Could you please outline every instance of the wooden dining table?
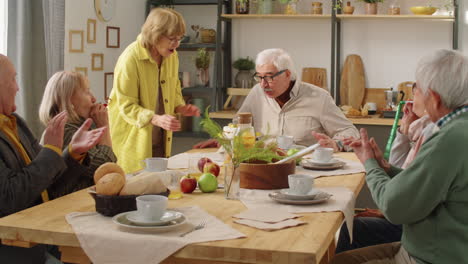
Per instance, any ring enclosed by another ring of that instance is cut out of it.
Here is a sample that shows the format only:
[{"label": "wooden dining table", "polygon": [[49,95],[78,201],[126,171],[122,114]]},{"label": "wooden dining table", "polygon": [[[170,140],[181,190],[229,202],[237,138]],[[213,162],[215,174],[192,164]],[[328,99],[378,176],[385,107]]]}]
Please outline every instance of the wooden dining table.
[{"label": "wooden dining table", "polygon": [[[335,247],[334,238],[344,219],[343,212],[302,213],[299,219],[308,223],[304,225],[275,231],[265,231],[234,223],[232,216],[248,209],[239,200],[225,200],[223,190],[218,190],[214,193],[202,193],[197,191],[191,194],[185,194],[180,200],[169,200],[169,207],[183,207],[197,205],[226,224],[245,234],[246,238],[190,244],[163,261],[163,263],[190,263],[194,264],[209,263],[306,263],[310,264],[319,263],[328,263],[334,252]],[[92,263],[81,248],[78,239],[71,226],[67,223],[65,216],[72,212],[90,212],[95,211],[95,202],[85,189],[10,215],[0,219],[0,237],[3,244],[24,247],[30,247],[36,244],[44,244],[57,245],[62,254],[62,261],[70,263]],[[315,183],[316,187],[347,187],[357,196],[364,183],[364,173],[316,178]],[[339,153],[338,156],[350,160],[357,160],[354,153]]]}]

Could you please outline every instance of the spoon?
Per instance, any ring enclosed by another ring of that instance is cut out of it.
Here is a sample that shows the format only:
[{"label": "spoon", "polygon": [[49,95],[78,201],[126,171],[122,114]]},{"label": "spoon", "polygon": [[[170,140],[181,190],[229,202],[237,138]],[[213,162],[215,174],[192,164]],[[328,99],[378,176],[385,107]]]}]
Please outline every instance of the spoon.
[{"label": "spoon", "polygon": [[317,144],[312,145],[296,153],[295,154],[283,159],[276,162],[273,164],[280,164],[288,162],[292,160],[295,160],[313,151],[321,145],[317,143]]}]

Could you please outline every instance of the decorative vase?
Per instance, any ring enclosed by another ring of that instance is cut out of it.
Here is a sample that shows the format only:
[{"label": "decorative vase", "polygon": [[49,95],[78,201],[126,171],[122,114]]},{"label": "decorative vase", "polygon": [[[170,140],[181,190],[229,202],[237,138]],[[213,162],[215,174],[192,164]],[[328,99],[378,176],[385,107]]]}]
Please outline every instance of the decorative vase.
[{"label": "decorative vase", "polygon": [[377,13],[377,3],[366,3],[365,6],[365,14],[368,15],[376,15]]},{"label": "decorative vase", "polygon": [[354,8],[355,10],[354,6],[351,6],[351,3],[348,1],[346,6],[344,7],[343,8],[343,13],[349,15],[353,14],[354,12]]},{"label": "decorative vase", "polygon": [[198,68],[197,71],[198,80],[200,85],[205,86],[209,86],[209,78],[210,80],[209,73],[209,69]]},{"label": "decorative vase", "polygon": [[235,165],[231,162],[224,164],[224,186],[225,198],[229,200],[239,200],[240,198],[240,174],[239,165]]},{"label": "decorative vase", "polygon": [[235,77],[235,84],[237,88],[252,88],[253,84],[253,79],[252,74],[250,70],[239,70]]},{"label": "decorative vase", "polygon": [[236,0],[236,13],[239,14],[248,14],[249,12],[249,0]]},{"label": "decorative vase", "polygon": [[312,2],[312,5],[311,14],[316,15],[322,15],[323,13],[322,3],[320,2]]}]

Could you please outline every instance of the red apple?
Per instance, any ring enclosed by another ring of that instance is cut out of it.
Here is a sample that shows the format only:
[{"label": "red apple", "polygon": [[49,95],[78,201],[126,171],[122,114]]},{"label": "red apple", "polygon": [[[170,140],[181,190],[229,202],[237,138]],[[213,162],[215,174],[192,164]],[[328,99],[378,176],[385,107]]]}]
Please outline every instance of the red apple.
[{"label": "red apple", "polygon": [[183,176],[180,181],[180,187],[182,192],[185,193],[191,193],[196,189],[197,185],[197,180],[187,175],[185,176]]},{"label": "red apple", "polygon": [[203,168],[203,172],[206,173],[210,173],[218,177],[218,176],[220,172],[220,166],[213,162],[206,162]]},{"label": "red apple", "polygon": [[197,166],[198,164],[198,168],[200,172],[203,172],[203,170],[205,163],[210,162],[212,162],[212,160],[206,157],[204,157],[199,160]]},{"label": "red apple", "polygon": [[283,150],[279,148],[276,149],[276,154],[279,156],[288,156],[286,152]]}]

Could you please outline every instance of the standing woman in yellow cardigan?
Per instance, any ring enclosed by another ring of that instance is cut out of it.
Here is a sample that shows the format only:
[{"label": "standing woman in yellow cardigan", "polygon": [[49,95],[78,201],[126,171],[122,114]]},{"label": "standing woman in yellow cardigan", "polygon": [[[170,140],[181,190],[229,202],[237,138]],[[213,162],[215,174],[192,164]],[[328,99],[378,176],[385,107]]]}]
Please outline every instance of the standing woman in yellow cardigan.
[{"label": "standing woman in yellow cardigan", "polygon": [[163,8],[155,8],[149,14],[136,41],[129,45],[119,57],[114,72],[114,83],[109,102],[109,122],[114,151],[118,159],[118,162],[127,173],[141,169],[141,160],[150,157],[169,157],[171,153],[172,131],[180,131],[180,123],[173,114],[179,113],[185,116],[200,116],[200,111],[195,105],[185,105],[181,92],[180,83],[178,77],[179,65],[178,56],[176,51],[185,32],[185,22],[181,15],[175,10]]}]

